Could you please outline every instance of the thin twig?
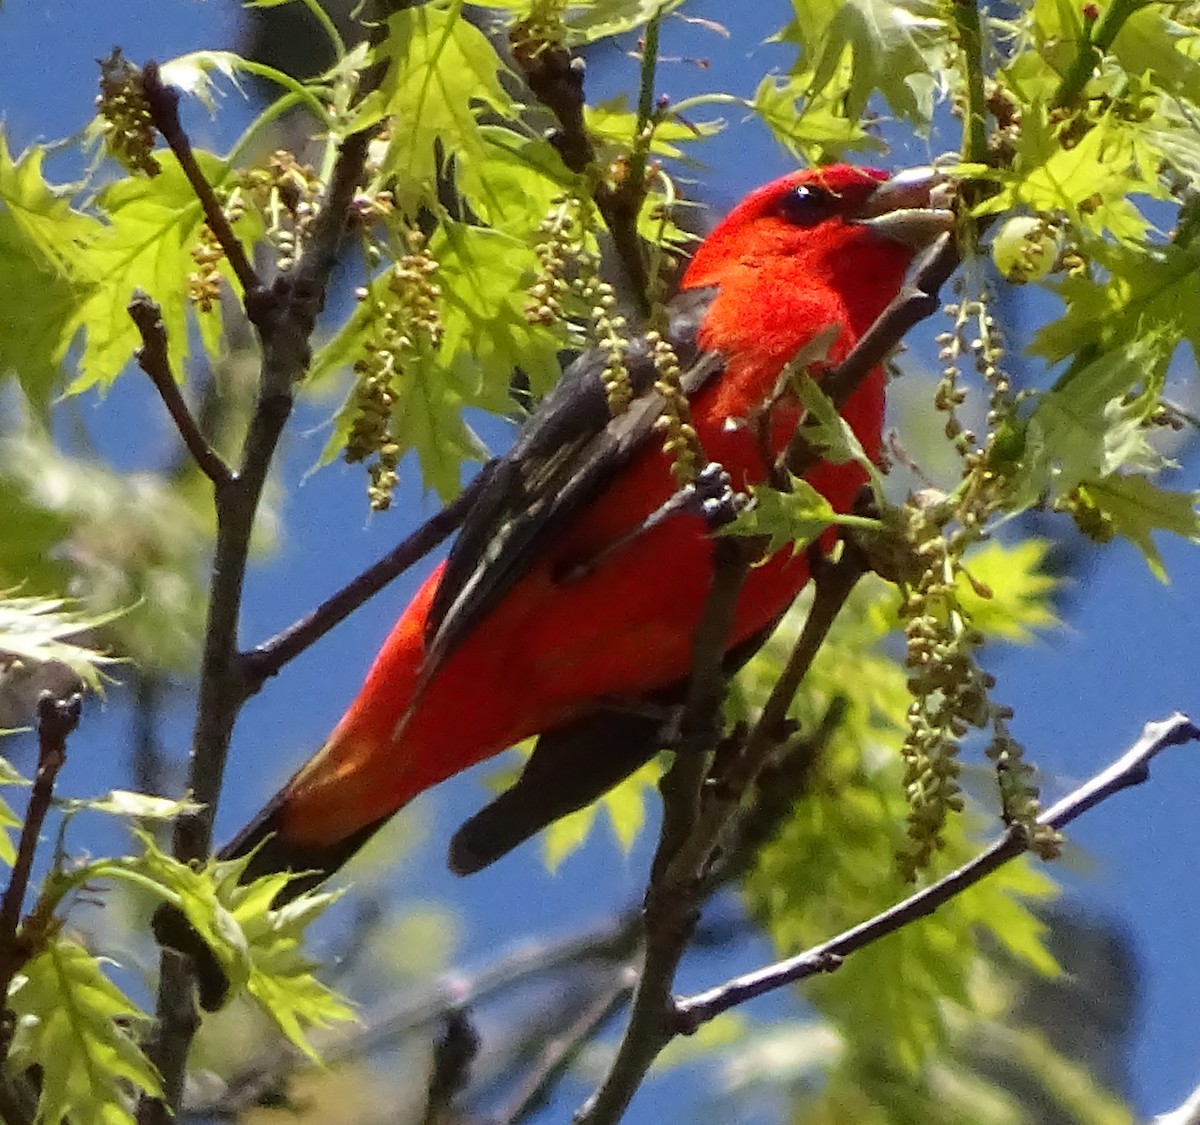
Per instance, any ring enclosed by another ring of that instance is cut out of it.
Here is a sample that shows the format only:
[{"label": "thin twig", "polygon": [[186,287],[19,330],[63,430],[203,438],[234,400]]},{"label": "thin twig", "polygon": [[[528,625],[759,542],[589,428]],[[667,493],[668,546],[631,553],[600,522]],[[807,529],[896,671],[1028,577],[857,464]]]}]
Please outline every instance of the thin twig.
[{"label": "thin twig", "polygon": [[[0,902],[0,1003],[5,1003],[14,977],[34,949],[30,934],[22,932],[21,919],[33,862],[44,821],[52,803],[56,778],[66,760],[66,739],[78,726],[83,697],[77,692],[63,698],[44,693],[38,703],[38,761],[10,879]],[[14,1029],[6,1007],[0,1025],[0,1063],[6,1058]]]},{"label": "thin twig", "polygon": [[955,0],[951,7],[962,70],[966,74],[965,89],[966,98],[963,107],[963,127],[962,158],[967,163],[983,163],[988,155],[987,114],[982,56],[983,34],[979,11],[976,0]]},{"label": "thin twig", "polygon": [[867,570],[866,560],[856,548],[847,542],[841,558],[834,562],[819,560],[813,564],[814,598],[802,630],[791,653],[742,749],[719,779],[686,845],[675,858],[673,878],[688,878],[687,873],[700,869],[726,832],[745,793],[758,777],[776,751],[785,733],[786,717],[796,693],[854,587]]},{"label": "thin twig", "polygon": [[142,338],[142,346],[135,351],[134,356],[140,367],[151,379],[188,450],[201,470],[218,489],[228,485],[233,475],[229,467],[203,436],[196,420],[186,402],[170,368],[166,330],[162,320],[160,306],[144,291],[136,289],[127,309]]},{"label": "thin twig", "polygon": [[1050,105],[1052,109],[1066,108],[1072,105],[1081,95],[1103,54],[1108,51],[1128,19],[1147,4],[1146,0],[1112,0],[1103,10],[1098,19],[1089,19],[1085,4],[1082,31],[1075,55]]},{"label": "thin twig", "polygon": [[[676,1031],[689,1035],[706,1021],[748,1000],[816,974],[835,970],[846,956],[927,915],[1029,848],[1030,835],[1015,826],[965,865],[883,913],[806,952],[736,978],[702,993],[676,1001]],[[1179,712],[1164,720],[1147,724],[1137,742],[1114,763],[1040,816],[1037,823],[1059,830],[1118,792],[1146,781],[1149,775],[1149,762],[1165,748],[1200,739],[1200,729]]]},{"label": "thin twig", "polygon": [[[834,369],[821,377],[821,388],[840,411],[868,373],[894,350],[908,330],[940,309],[939,290],[959,264],[959,251],[952,235],[947,233],[939,237],[921,259],[910,281],[861,337],[844,360]],[[791,475],[802,476],[820,460],[821,453],[813,448],[801,427],[796,430],[781,459]]]},{"label": "thin twig", "polygon": [[491,1117],[492,1125],[521,1125],[543,1106],[549,1095],[587,1044],[591,1042],[630,995],[637,979],[637,971],[631,966],[624,966],[599,993],[593,1002],[583,1009],[571,1025],[545,1045],[536,1063],[516,1094],[506,1107]]},{"label": "thin twig", "polygon": [[[581,175],[596,163],[597,153],[585,126],[584,60],[560,43],[519,40],[513,43],[513,57],[532,93],[555,116],[559,126],[549,138],[569,170]],[[643,315],[649,311],[647,270],[637,229],[637,219],[645,193],[645,175],[639,176],[636,182],[627,168],[625,178],[615,188],[603,177],[598,177],[593,196],[613,240],[613,244],[629,282],[633,298]],[[647,60],[653,76],[653,56],[644,56],[642,85],[645,89]]]},{"label": "thin twig", "polygon": [[179,116],[179,92],[163,84],[158,64],[150,60],[142,69],[142,83],[153,123],[178,161],[203,210],[209,227],[225,255],[247,298],[264,288],[262,282],[245,253],[210,183],[200,168],[188,137],[181,124]]},{"label": "thin twig", "polygon": [[434,549],[460,526],[477,497],[482,477],[476,477],[451,504],[426,521],[396,547],[302,619],[243,654],[242,660],[245,673],[254,690],[266,679],[278,673],[282,667],[302,653],[394,579]]}]

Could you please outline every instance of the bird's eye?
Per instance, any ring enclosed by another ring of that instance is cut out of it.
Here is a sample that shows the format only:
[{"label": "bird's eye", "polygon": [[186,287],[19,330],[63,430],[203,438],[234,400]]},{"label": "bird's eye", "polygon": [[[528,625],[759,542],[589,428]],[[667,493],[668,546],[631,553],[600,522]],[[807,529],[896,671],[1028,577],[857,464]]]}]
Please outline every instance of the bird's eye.
[{"label": "bird's eye", "polygon": [[834,210],[834,200],[831,194],[823,188],[812,185],[798,185],[783,196],[778,205],[780,217],[792,225],[799,227],[812,227],[827,219]]}]

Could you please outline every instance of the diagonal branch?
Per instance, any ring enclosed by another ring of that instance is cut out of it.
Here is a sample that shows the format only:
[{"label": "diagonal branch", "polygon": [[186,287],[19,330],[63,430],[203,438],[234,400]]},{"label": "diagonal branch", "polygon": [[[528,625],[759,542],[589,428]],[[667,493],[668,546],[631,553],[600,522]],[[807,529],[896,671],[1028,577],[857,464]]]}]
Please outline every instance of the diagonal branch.
[{"label": "diagonal branch", "polygon": [[[688,1035],[710,1019],[748,1000],[816,974],[835,970],[846,956],[927,915],[1030,848],[1030,834],[1014,827],[965,865],[883,913],[806,952],[736,978],[697,995],[681,999],[675,1002],[676,1031]],[[1115,762],[1041,815],[1037,823],[1059,830],[1116,793],[1148,780],[1150,761],[1165,748],[1200,739],[1200,729],[1182,714],[1176,713],[1162,721],[1147,723],[1139,740]]]},{"label": "diagonal branch", "polygon": [[135,359],[154,384],[184,443],[197,465],[218,490],[230,483],[233,475],[231,469],[204,437],[194,416],[188,406],[170,368],[166,330],[161,317],[161,307],[139,288],[126,308],[144,343],[135,353]]},{"label": "diagonal branch", "polygon": [[263,289],[263,283],[250,262],[211,185],[200,168],[189,138],[182,126],[179,116],[179,93],[162,82],[161,73],[157,63],[150,60],[142,69],[142,84],[153,123],[175,156],[202,208],[208,225],[225,255],[247,298]]},{"label": "diagonal branch", "polygon": [[278,673],[283,666],[302,653],[394,579],[432,551],[459,527],[476,499],[483,477],[478,475],[453,502],[421,525],[395,548],[302,619],[242,655],[242,664],[253,691],[258,689],[264,680]]},{"label": "diagonal branch", "polygon": [[[937,239],[919,262],[909,282],[856,343],[849,354],[836,368],[821,376],[821,388],[840,411],[870,370],[883,361],[898,345],[908,330],[940,309],[939,291],[960,263],[959,250],[951,233],[944,233]],[[820,460],[822,454],[812,447],[801,426],[793,435],[781,459],[784,466],[793,476],[802,476]]]}]

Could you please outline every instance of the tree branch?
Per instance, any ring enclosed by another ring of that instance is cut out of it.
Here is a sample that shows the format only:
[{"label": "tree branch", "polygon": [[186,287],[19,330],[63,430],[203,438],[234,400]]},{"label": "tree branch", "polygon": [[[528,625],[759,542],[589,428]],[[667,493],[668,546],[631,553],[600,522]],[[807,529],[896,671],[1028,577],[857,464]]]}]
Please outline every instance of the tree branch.
[{"label": "tree branch", "polygon": [[[32,940],[38,936],[22,932],[21,917],[35,854],[44,822],[52,803],[55,781],[66,759],[66,740],[79,724],[83,696],[76,691],[63,699],[44,692],[37,705],[39,750],[37,768],[9,881],[0,903],[0,997],[6,1005],[12,979],[33,951]],[[6,1058],[14,1029],[11,1016],[5,1005],[0,1031],[0,1063]]]},{"label": "tree branch", "polygon": [[[549,138],[570,171],[582,175],[597,162],[597,153],[585,127],[584,61],[561,43],[518,39],[513,42],[513,58],[532,93],[554,116],[560,125]],[[644,158],[633,160],[616,186],[600,176],[592,194],[608,229],[640,313],[649,313],[648,278],[637,222],[645,192]],[[657,50],[657,15],[648,24],[644,49],[639,107],[646,105],[646,88],[652,92]],[[649,124],[639,111],[638,133]]]},{"label": "tree branch", "polygon": [[[307,368],[315,319],[322,306],[355,186],[361,181],[371,129],[351,135],[341,143],[323,204],[294,270],[278,276],[269,290],[263,288],[244,255],[209,185],[200,172],[178,119],[176,94],[162,86],[156,66],[148,64],[143,75],[156,124],[180,161],[214,231],[244,288],[247,315],[258,330],[262,351],[257,402],[244,440],[237,474],[215,488],[217,528],[188,784],[199,811],[179,817],[174,828],[173,854],[185,863],[203,860],[211,852],[212,830],[234,723],[253,687],[238,650],[238,627],[252,529],[278,441],[292,409],[295,387]],[[181,1103],[189,1049],[198,1024],[190,960],[164,949],[159,986],[156,1033],[146,1050],[163,1075],[164,1102],[143,1098],[138,1113],[139,1125],[164,1125]]]},{"label": "tree branch", "polygon": [[[681,1034],[691,1034],[706,1021],[748,1000],[816,974],[835,970],[846,956],[927,915],[1029,848],[1029,835],[1014,826],[973,860],[879,915],[806,952],[736,978],[714,988],[675,1002],[676,1030]],[[1165,748],[1200,739],[1200,729],[1178,712],[1164,720],[1147,724],[1140,739],[1118,760],[1040,816],[1037,823],[1059,830],[1118,792],[1146,781],[1149,775],[1149,762]]]},{"label": "tree branch", "polygon": [[150,60],[142,69],[142,84],[153,123],[175,156],[202,208],[208,225],[225,255],[247,298],[263,289],[263,283],[251,264],[214,191],[198,164],[188,136],[179,119],[179,95],[177,91],[163,84],[158,64]]},{"label": "tree branch", "polygon": [[718,719],[724,680],[722,666],[738,598],[749,567],[749,543],[730,537],[715,541],[712,583],[693,643],[692,675],[673,765],[662,780],[663,818],[644,910],[645,949],[627,1026],[605,1079],[574,1120],[582,1125],[598,1125],[619,1120],[659,1051],[673,1035],[668,1019],[671,1011],[671,990],[677,966],[694,931],[709,855],[703,857],[703,865],[679,878],[675,860],[690,839],[701,810],[702,791],[720,731]]},{"label": "tree branch", "polygon": [[251,690],[257,690],[264,680],[278,673],[283,666],[298,656],[398,576],[434,549],[460,526],[477,497],[482,477],[476,477],[451,504],[426,521],[396,547],[302,619],[242,655],[243,668]]},{"label": "tree branch", "polygon": [[451,1111],[454,1099],[469,1079],[471,1065],[477,1055],[480,1044],[479,1035],[464,1008],[457,1008],[448,1012],[443,1019],[443,1027],[434,1045],[425,1110],[422,1120],[424,1125],[438,1125],[453,1120]]},{"label": "tree branch", "polygon": [[134,352],[135,359],[154,384],[184,443],[200,469],[219,490],[231,482],[232,472],[220,455],[208,444],[186,402],[170,368],[166,331],[161,316],[161,308],[146,292],[136,289],[127,309],[143,341],[142,346]]},{"label": "tree branch", "polygon": [[564,1032],[547,1043],[533,1068],[510,1103],[490,1118],[491,1125],[521,1125],[542,1107],[551,1092],[587,1044],[592,1041],[633,990],[637,979],[636,969],[626,965],[599,993]]}]

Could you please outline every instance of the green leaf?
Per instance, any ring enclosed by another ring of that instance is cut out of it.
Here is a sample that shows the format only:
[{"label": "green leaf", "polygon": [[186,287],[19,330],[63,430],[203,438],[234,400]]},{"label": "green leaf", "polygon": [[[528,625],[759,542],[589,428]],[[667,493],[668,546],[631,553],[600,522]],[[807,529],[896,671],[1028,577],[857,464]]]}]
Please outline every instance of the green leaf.
[{"label": "green leaf", "polygon": [[[1053,496],[1063,495],[1085,479],[1107,475],[1125,468],[1157,469],[1164,464],[1145,439],[1145,416],[1157,401],[1173,341],[1164,341],[1160,334],[1129,339],[1072,371],[1039,399],[1026,425],[1026,453],[1021,469],[1022,485],[1032,497],[1049,490]],[[1136,387],[1143,389],[1141,394],[1130,396]]]},{"label": "green leaf", "polygon": [[966,560],[966,567],[972,578],[990,591],[991,597],[982,597],[964,575],[959,578],[958,599],[973,625],[989,637],[1017,643],[1029,643],[1034,631],[1048,629],[1060,623],[1053,610],[1052,599],[1060,581],[1043,570],[1050,544],[1041,539],[1025,539],[1010,545],[993,540],[970,553]]},{"label": "green leaf", "polygon": [[[613,158],[630,152],[638,126],[638,113],[630,108],[627,96],[622,94],[592,106],[585,106],[585,121],[589,136],[596,142],[609,147]],[[651,154],[679,160],[685,158],[686,152],[681,146],[716,135],[723,126],[721,121],[691,122],[668,116],[655,126],[649,148]]]},{"label": "green leaf", "polygon": [[572,0],[568,8],[566,23],[566,41],[570,44],[583,44],[626,33],[644,25],[656,15],[667,15],[682,6],[683,0],[577,0]]},{"label": "green leaf", "polygon": [[266,876],[244,885],[239,881],[250,857],[216,865],[218,893],[245,938],[250,970],[245,986],[293,1045],[314,1061],[318,1058],[308,1039],[308,1030],[356,1018],[352,1007],[313,974],[320,964],[306,956],[302,947],[305,930],[339,897],[340,892],[307,892],[276,909],[270,903],[294,876],[289,872]]},{"label": "green leaf", "polygon": [[1164,197],[1158,174],[1161,156],[1142,128],[1133,126],[1114,110],[1102,116],[1077,141],[1065,146],[1051,111],[1045,105],[1035,104],[1024,111],[1012,171],[999,176],[1004,187],[977,210],[981,213],[1004,213],[1022,205],[1040,213],[1064,213],[1074,227],[1085,234],[1099,236],[1108,232],[1127,242],[1144,238],[1150,225],[1130,199],[1135,196]]},{"label": "green leaf", "polygon": [[598,803],[593,803],[555,821],[547,827],[542,836],[542,855],[545,866],[552,873],[556,872],[563,861],[581,847],[586,842],[598,812]]},{"label": "green leaf", "polygon": [[89,799],[58,798],[55,803],[61,808],[69,812],[90,811],[112,816],[126,817],[141,820],[172,820],[181,815],[199,811],[202,806],[185,799],[174,800],[143,793],[120,789],[115,789],[102,797]]},{"label": "green leaf", "polygon": [[94,865],[93,877],[124,878],[131,874],[143,880],[139,885],[146,886],[182,913],[196,934],[209,948],[229,984],[229,994],[233,995],[246,985],[252,972],[252,959],[246,935],[227,904],[228,891],[223,897],[221,884],[214,878],[214,869],[197,870],[162,851],[148,833],[136,829],[134,835],[143,845],[143,855],[126,859],[101,861]]},{"label": "green leaf", "polygon": [[1146,4],[1129,16],[1113,44],[1113,52],[1124,69],[1133,76],[1153,75],[1159,88],[1195,104],[1200,104],[1200,32],[1194,24],[1189,25],[1171,18],[1169,6]]},{"label": "green leaf", "polygon": [[1179,492],[1161,489],[1145,476],[1132,474],[1089,481],[1086,486],[1088,496],[1111,521],[1114,531],[1133,542],[1143,554],[1152,573],[1164,583],[1169,579],[1151,533],[1155,531],[1167,531],[1185,538],[1194,543],[1200,543],[1200,492]]},{"label": "green leaf", "polygon": [[620,784],[607,792],[599,802],[607,815],[618,844],[624,854],[628,854],[646,824],[646,802],[649,794],[656,789],[663,770],[657,760],[652,760]]},{"label": "green leaf", "polygon": [[[177,161],[166,153],[157,156],[163,171],[155,178],[129,178],[118,181],[101,192],[98,202],[109,220],[102,234],[93,241],[79,265],[92,285],[89,295],[71,323],[71,329],[83,329],[85,338],[72,391],[76,393],[94,385],[109,386],[129,363],[141,340],[126,308],[136,288],[147,292],[161,307],[172,367],[178,378],[182,379],[189,349],[188,316],[190,305],[184,280],[195,268],[191,253],[198,240],[203,218],[202,208]],[[213,155],[197,151],[197,160],[210,183],[219,186],[228,172],[227,166]],[[215,305],[207,318],[219,317],[219,306]]]},{"label": "green leaf", "polygon": [[764,554],[773,554],[789,545],[794,556],[819,538],[828,527],[842,518],[819,492],[804,480],[792,477],[790,492],[783,492],[765,485],[752,489],[754,504],[741,512],[733,523],[721,529],[718,534],[767,538]]},{"label": "green leaf", "polygon": [[591,804],[550,824],[542,834],[542,859],[547,869],[555,873],[563,861],[583,846],[590,835],[600,812],[604,812],[620,849],[627,855],[645,826],[647,801],[655,791],[663,769],[657,760],[652,760]]},{"label": "green leaf", "polygon": [[157,1098],[162,1092],[160,1076],[138,1045],[128,1021],[145,1021],[145,1015],[103,974],[102,963],[76,942],[58,935],[26,963],[14,979],[9,994],[9,1005],[17,1027],[7,1065],[13,1075],[39,1066],[42,1079],[37,1121],[52,1125],[68,1120],[74,1125],[122,1125],[133,1122],[133,1095],[140,1091]]},{"label": "green leaf", "polygon": [[882,151],[884,147],[880,140],[867,131],[861,118],[847,116],[841,102],[819,95],[811,96],[811,73],[788,76],[768,75],[762,79],[751,102],[751,107],[783,147],[794,156],[815,163],[823,163],[849,152],[866,149]]},{"label": "green leaf", "polygon": [[114,659],[87,647],[73,643],[67,638],[98,628],[118,616],[120,611],[96,615],[83,612],[67,599],[53,598],[0,596],[0,665],[6,665],[11,661],[38,663],[58,662],[66,665],[85,684],[94,691],[101,692],[103,687],[101,667],[115,663]]},{"label": "green leaf", "polygon": [[887,0],[792,0],[793,20],[777,37],[799,48],[794,72],[811,74],[810,87],[812,95],[824,92],[844,102],[845,116],[859,121],[865,114],[871,94],[878,89],[895,113],[923,127],[928,125],[949,64],[952,42],[944,7],[933,0],[906,0],[900,4]]},{"label": "green leaf", "polygon": [[14,372],[32,402],[43,410],[47,407],[64,358],[74,336],[72,317],[92,289],[87,272],[79,267],[79,258],[102,231],[99,222],[72,209],[68,200],[74,189],[54,188],[45,181],[40,170],[45,149],[32,146],[14,163],[4,133],[0,128],[0,271],[5,281],[0,287],[0,376]]},{"label": "green leaf", "polygon": [[[802,370],[792,381],[798,397],[805,408],[803,431],[805,438],[825,459],[836,464],[855,463],[865,471],[878,495],[883,493],[883,483],[878,468],[866,454],[852,427],[839,413],[818,382]],[[821,342],[815,339],[809,348]],[[793,364],[806,361],[792,360]]]},{"label": "green leaf", "polygon": [[304,930],[338,897],[338,893],[306,892],[277,909],[271,903],[295,876],[289,872],[271,874],[244,884],[241,880],[252,856],[211,864],[199,871],[163,852],[146,832],[134,831],[144,850],[141,856],[100,861],[69,873],[68,889],[96,879],[126,880],[152,893],[183,913],[189,926],[208,947],[229,984],[229,998],[244,988],[262,1007],[295,1046],[315,1061],[316,1055],[307,1038],[308,1029],[354,1018],[353,1012],[341,998],[312,975],[318,964],[303,955]]},{"label": "green leaf", "polygon": [[396,197],[406,211],[421,202],[436,202],[436,186],[440,167],[453,158],[458,165],[484,161],[487,154],[477,117],[483,108],[511,117],[515,106],[498,78],[505,67],[484,34],[461,16],[461,3],[447,9],[444,3],[429,3],[399,11],[388,18],[389,35],[381,53],[388,63],[379,91],[367,98],[352,126],[358,129],[384,115],[394,117],[394,131],[380,166],[384,177],[397,176]]},{"label": "green leaf", "polygon": [[1031,350],[1053,363],[1082,352],[1087,356],[1129,345],[1130,341],[1156,333],[1165,351],[1171,338],[1186,338],[1200,360],[1200,303],[1193,298],[1200,284],[1200,247],[1182,248],[1173,244],[1162,246],[1140,246],[1108,243],[1089,246],[1089,253],[1103,273],[1101,282],[1088,277],[1065,279],[1057,288],[1068,310],[1062,318],[1043,327],[1035,337]]}]

